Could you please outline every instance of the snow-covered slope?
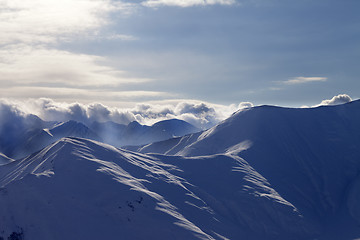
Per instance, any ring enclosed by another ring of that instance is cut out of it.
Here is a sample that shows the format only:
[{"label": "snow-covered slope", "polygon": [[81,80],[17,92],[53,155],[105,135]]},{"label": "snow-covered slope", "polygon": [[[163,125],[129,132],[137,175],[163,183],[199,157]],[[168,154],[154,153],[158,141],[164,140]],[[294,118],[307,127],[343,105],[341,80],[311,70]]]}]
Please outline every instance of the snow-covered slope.
[{"label": "snow-covered slope", "polygon": [[263,106],[255,107],[235,113],[229,118],[210,129],[201,133],[197,133],[182,137],[150,144],[138,148],[132,147],[132,149],[145,153],[161,153],[169,155],[196,156],[222,153],[244,141],[249,140],[253,143],[266,141],[269,143],[283,142],[290,138],[293,141],[297,141],[301,138],[306,138],[310,140],[327,141],[331,143],[338,141],[347,141],[350,143],[354,140],[359,141],[360,100],[345,104],[336,106],[325,106],[314,108],[302,108],[298,109],[269,106]]},{"label": "snow-covered slope", "polygon": [[24,159],[0,167],[0,237],[7,239],[11,235],[24,237],[19,239],[56,240],[89,239],[242,239],[306,239],[316,235],[317,228],[312,221],[305,219],[292,204],[280,196],[267,180],[257,172],[243,159],[230,155],[219,155],[189,158],[157,155],[149,156],[122,150],[90,140],[71,138],[66,138]]},{"label": "snow-covered slope", "polygon": [[138,149],[143,152],[159,152],[171,155],[198,156],[226,153],[238,156],[244,159],[259,173],[264,176],[278,193],[290,202],[306,217],[319,220],[325,232],[331,232],[332,237],[336,236],[340,239],[351,239],[351,237],[359,237],[360,207],[356,203],[360,202],[360,177],[360,101],[356,101],[343,105],[322,107],[306,109],[294,109],[269,106],[256,107],[236,113],[228,119],[214,127],[200,134],[195,134],[167,141],[151,144]]},{"label": "snow-covered slope", "polygon": [[[257,107],[236,113],[228,119],[207,131],[144,146],[138,151],[164,153],[168,155],[135,153],[90,140],[74,138],[66,138],[24,159],[15,161],[0,167],[0,238],[6,239],[12,236],[22,236],[26,239],[149,239],[292,239],[347,240],[360,238],[360,100],[343,105],[303,109],[295,109],[266,106]],[[139,125],[134,123],[129,126],[138,131]]]}]

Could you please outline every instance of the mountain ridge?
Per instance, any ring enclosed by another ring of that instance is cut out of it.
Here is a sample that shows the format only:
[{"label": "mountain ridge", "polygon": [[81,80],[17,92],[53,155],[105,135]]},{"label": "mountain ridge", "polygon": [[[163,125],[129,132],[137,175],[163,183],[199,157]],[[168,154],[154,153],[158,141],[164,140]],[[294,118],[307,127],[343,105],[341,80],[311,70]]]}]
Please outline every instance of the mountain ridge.
[{"label": "mountain ridge", "polygon": [[10,115],[8,118],[2,118],[0,125],[0,151],[10,158],[17,159],[24,157],[45,147],[63,137],[79,137],[91,139],[108,143],[118,147],[125,145],[133,144],[137,142],[141,144],[168,139],[177,134],[181,136],[199,130],[185,121],[172,119],[158,122],[152,126],[141,125],[137,122],[129,125],[123,125],[112,122],[99,123],[95,122],[88,127],[86,124],[74,120],[70,120],[65,122],[47,122],[34,115],[21,116],[15,117]]},{"label": "mountain ridge", "polygon": [[[0,221],[5,223],[0,230],[5,238],[15,232],[36,239],[67,239],[83,238],[83,232],[89,238],[95,237],[111,239],[123,233],[126,239],[146,239],[149,235],[161,239],[284,239],[341,239],[348,240],[360,237],[360,148],[360,100],[344,105],[306,109],[297,109],[268,106],[255,107],[238,112],[209,130],[144,146],[138,150],[157,150],[145,154],[118,148],[92,140],[80,138],[64,138],[38,152],[0,167]],[[63,219],[75,219],[64,223],[58,223],[57,214]],[[39,219],[35,227],[30,224],[30,219]],[[65,232],[78,232],[73,236],[67,236]],[[50,217],[53,221],[45,222]]]},{"label": "mountain ridge", "polygon": [[[5,224],[0,226],[1,237],[9,236],[12,232],[23,233],[25,239],[70,239],[102,237],[115,240],[119,234],[127,239],[146,239],[150,236],[159,239],[212,239],[237,238],[242,235],[254,240],[267,235],[269,239],[287,238],[294,234],[307,235],[312,231],[307,225],[292,204],[283,199],[262,176],[250,167],[246,161],[226,155],[194,158],[149,156],[115,148],[109,145],[86,139],[74,138],[65,138],[28,157],[0,168],[1,197],[0,202],[0,218]],[[292,227],[286,226],[289,222],[293,223]],[[232,194],[235,189],[237,194]]]}]

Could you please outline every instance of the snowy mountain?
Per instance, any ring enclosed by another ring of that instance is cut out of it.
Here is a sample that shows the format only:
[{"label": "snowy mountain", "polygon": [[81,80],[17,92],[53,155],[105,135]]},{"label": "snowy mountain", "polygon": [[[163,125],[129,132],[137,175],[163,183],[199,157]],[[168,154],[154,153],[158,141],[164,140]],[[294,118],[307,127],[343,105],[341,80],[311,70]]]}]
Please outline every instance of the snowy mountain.
[{"label": "snowy mountain", "polygon": [[[270,106],[260,106],[238,112],[216,126],[206,131],[151,144],[135,149],[145,153],[138,153],[116,148],[93,140],[76,138],[65,138],[25,158],[0,166],[0,239],[119,239],[183,239],[270,239],[285,240],[292,239],[347,240],[360,238],[360,115],[360,100],[342,105],[303,109],[295,109]],[[128,127],[133,132],[144,133],[151,127],[132,122]],[[52,135],[54,131],[50,129],[44,132]]]},{"label": "snowy mountain", "polygon": [[35,239],[39,240],[52,239],[120,239],[160,239],[238,239],[242,237],[249,239],[303,239],[314,234],[314,230],[304,219],[294,206],[279,195],[265,178],[258,173],[243,159],[229,155],[217,155],[205,157],[186,158],[184,157],[150,156],[117,149],[111,146],[84,139],[66,138],[24,159],[0,167],[0,183],[2,187],[0,193],[0,238],[5,239],[12,235],[23,237],[18,239]]},{"label": "snowy mountain", "polygon": [[102,140],[95,133],[82,123],[74,121],[62,122],[59,123],[42,121],[41,119],[31,114],[31,118],[27,117],[20,119],[23,121],[13,122],[11,121],[7,122],[0,133],[0,149],[8,156],[10,156],[15,159],[23,157],[38,151],[52,143],[53,143],[64,137],[72,136],[73,137],[79,137],[91,139]]},{"label": "snowy mountain", "polygon": [[[39,134],[39,130],[51,127],[54,123],[50,122],[46,122],[34,115],[18,116],[13,116],[16,114],[10,112],[1,116],[0,127],[0,151],[9,157],[14,158],[22,157],[27,155],[33,152],[28,152],[25,146],[28,142],[30,138],[34,137],[35,135]],[[37,150],[41,149],[41,147],[38,149]]]},{"label": "snowy mountain", "polygon": [[170,140],[147,145],[138,149],[141,152],[153,152],[164,153],[168,155],[193,156],[199,156],[217,154],[230,154],[243,158],[260,174],[267,179],[282,197],[293,204],[305,217],[316,220],[322,231],[329,231],[335,234],[331,229],[336,229],[338,239],[351,239],[350,237],[359,237],[360,212],[358,204],[360,193],[360,177],[360,101],[355,101],[348,104],[305,109],[294,109],[269,106],[261,106],[238,112],[228,119],[214,127],[204,132]]},{"label": "snowy mountain", "polygon": [[296,109],[271,106],[261,106],[255,107],[235,113],[229,118],[206,131],[164,141],[154,143],[139,147],[131,147],[132,150],[136,150],[143,153],[160,153],[168,155],[195,156],[222,153],[232,150],[240,143],[245,143],[245,141],[257,146],[261,143],[267,145],[288,143],[289,140],[293,142],[302,140],[315,141],[336,145],[340,142],[346,142],[345,147],[355,145],[359,139],[360,125],[357,123],[360,118],[360,100],[345,104],[334,106],[325,106],[314,108],[304,108]]},{"label": "snowy mountain", "polygon": [[181,136],[200,131],[201,130],[188,123],[184,121],[176,119],[160,121],[152,125],[153,126],[142,125],[135,121],[130,123],[127,125],[119,124],[112,122],[105,122],[103,123],[95,122],[89,127],[96,132],[105,142],[118,147],[129,145],[137,145],[146,144],[163,140],[166,140],[174,137]]},{"label": "snowy mountain", "polygon": [[77,137],[91,139],[105,142],[118,147],[126,145],[139,145],[168,139],[176,136],[180,136],[199,131],[199,129],[184,121],[176,119],[161,121],[151,126],[142,125],[137,122],[133,122],[127,125],[118,124],[113,122],[107,122],[103,123],[95,122],[90,125],[90,128],[83,123],[71,120],[66,122],[46,122],[34,115],[10,117],[3,119],[0,123],[0,152],[14,159],[21,158],[35,152],[64,137]]},{"label": "snowy mountain", "polygon": [[46,131],[52,136],[56,138],[57,138],[57,140],[63,137],[78,137],[96,140],[100,140],[101,139],[97,134],[84,124],[76,121],[71,120],[66,122],[60,123],[56,125],[51,129],[49,131],[45,130]]}]

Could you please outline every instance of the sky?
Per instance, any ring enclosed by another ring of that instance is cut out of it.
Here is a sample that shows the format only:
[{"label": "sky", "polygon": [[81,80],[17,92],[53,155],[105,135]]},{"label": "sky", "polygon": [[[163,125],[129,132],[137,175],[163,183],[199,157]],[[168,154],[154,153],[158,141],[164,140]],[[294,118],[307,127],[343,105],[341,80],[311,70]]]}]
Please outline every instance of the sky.
[{"label": "sky", "polygon": [[340,94],[345,94],[355,100],[360,97],[359,65],[360,59],[360,2],[356,0],[319,0],[315,1],[305,0],[291,1],[277,0],[105,0],[0,0],[0,97],[6,101],[55,102],[59,105],[83,104],[86,108],[98,104],[113,108],[138,110],[144,106],[156,106],[157,111],[164,106],[174,108],[188,104],[201,108],[202,104],[226,113],[231,112],[248,103],[255,105],[267,104],[294,107],[313,106]]}]

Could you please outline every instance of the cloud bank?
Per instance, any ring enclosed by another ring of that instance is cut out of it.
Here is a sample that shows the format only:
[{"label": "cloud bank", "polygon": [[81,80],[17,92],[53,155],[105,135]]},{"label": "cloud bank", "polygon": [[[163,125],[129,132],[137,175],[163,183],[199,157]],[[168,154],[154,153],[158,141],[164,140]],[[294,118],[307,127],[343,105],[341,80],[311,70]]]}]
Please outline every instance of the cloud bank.
[{"label": "cloud bank", "polygon": [[24,101],[20,101],[5,99],[0,99],[0,114],[3,116],[9,116],[12,118],[24,118],[30,114],[34,114],[47,121],[63,121],[74,120],[89,124],[95,121],[103,122],[110,121],[122,124],[127,124],[133,121],[137,121],[142,124],[151,125],[156,122],[163,120],[177,118],[188,122],[199,128],[204,129],[211,127],[230,116],[235,110],[252,107],[252,103],[247,102],[241,103],[237,105],[233,104],[227,106],[201,102],[197,101],[179,101],[173,104],[139,104],[132,108],[121,108],[109,107],[99,103],[86,104],[76,103],[65,103],[57,102],[51,99],[44,98],[32,99]]},{"label": "cloud bank", "polygon": [[345,94],[339,94],[339,95],[332,97],[334,98],[324,100],[319,104],[315,106],[320,106],[333,105],[337,105],[347,103],[352,101],[352,99],[349,95]]},{"label": "cloud bank", "polygon": [[[117,17],[128,15],[135,8],[134,4],[108,0],[65,0],[61,1],[49,0],[40,0],[28,1],[14,0],[10,1],[0,0],[0,87],[0,97],[21,99],[47,97],[62,100],[72,99],[90,101],[97,99],[102,102],[119,101],[151,100],[163,97],[166,93],[145,90],[140,87],[134,89],[134,84],[138,84],[151,81],[147,78],[140,78],[111,65],[109,59],[105,57],[59,49],[61,44],[79,40],[86,43],[98,39],[110,41],[134,41],[136,37],[122,33],[106,31],[106,27],[112,24],[111,14],[116,13]],[[127,91],[130,87],[131,91]]]},{"label": "cloud bank", "polygon": [[109,22],[108,16],[109,12],[118,11],[126,12],[126,4],[118,1],[102,0],[64,0],[60,1],[52,0],[34,0],[30,1],[16,0],[6,1],[8,0],[0,0],[0,33],[0,44],[27,43],[27,44],[52,43],[59,41],[63,41],[75,36],[83,36],[95,31]]}]

